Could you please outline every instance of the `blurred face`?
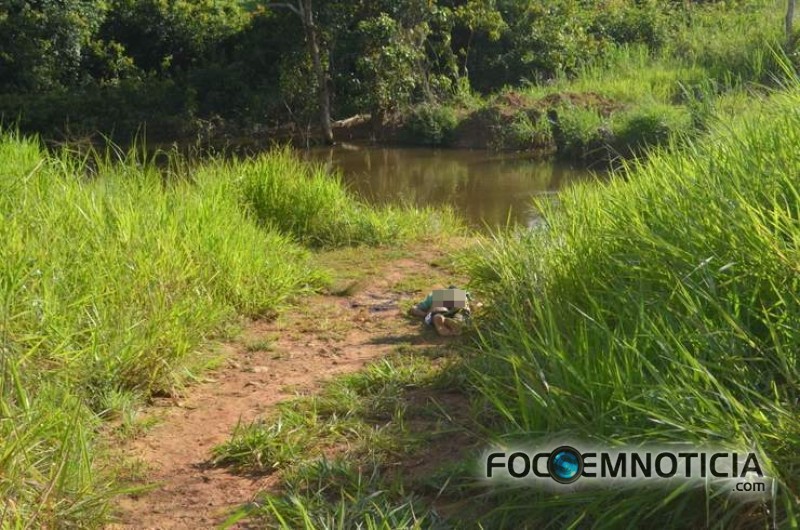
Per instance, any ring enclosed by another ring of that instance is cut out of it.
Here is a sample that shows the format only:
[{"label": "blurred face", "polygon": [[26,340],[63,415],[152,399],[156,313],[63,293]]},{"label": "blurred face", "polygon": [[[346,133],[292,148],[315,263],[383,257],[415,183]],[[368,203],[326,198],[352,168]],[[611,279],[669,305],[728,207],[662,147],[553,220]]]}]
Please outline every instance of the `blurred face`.
[{"label": "blurred face", "polygon": [[444,307],[449,309],[458,308],[465,308],[467,303],[466,291],[459,289],[442,289],[442,290],[433,290],[433,307]]}]

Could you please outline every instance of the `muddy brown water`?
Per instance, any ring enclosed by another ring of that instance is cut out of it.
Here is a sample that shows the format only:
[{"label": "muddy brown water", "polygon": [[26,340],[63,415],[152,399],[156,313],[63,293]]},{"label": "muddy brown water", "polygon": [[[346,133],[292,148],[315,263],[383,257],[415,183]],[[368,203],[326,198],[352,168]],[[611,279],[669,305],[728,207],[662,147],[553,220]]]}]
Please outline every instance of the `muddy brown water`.
[{"label": "muddy brown water", "polygon": [[478,150],[380,147],[344,144],[331,148],[314,148],[300,152],[305,159],[325,164],[330,168],[339,171],[350,188],[370,202],[378,204],[410,202],[419,206],[450,205],[474,227],[481,228],[502,226],[508,222],[529,226],[535,223],[538,216],[532,205],[532,198],[538,195],[551,195],[571,183],[596,178],[595,174],[585,169],[561,163],[537,161],[529,156]]}]

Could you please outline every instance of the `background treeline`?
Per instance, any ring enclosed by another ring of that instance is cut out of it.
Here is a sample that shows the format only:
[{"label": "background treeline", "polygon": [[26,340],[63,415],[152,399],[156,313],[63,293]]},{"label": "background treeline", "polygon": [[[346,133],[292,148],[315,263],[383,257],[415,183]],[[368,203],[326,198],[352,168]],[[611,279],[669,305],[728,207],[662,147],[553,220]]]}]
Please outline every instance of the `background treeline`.
[{"label": "background treeline", "polygon": [[[381,123],[419,104],[465,101],[477,94],[490,94],[506,86],[544,85],[560,76],[571,75],[618,52],[620,46],[639,45],[656,54],[669,44],[672,53],[677,37],[691,26],[698,7],[696,2],[643,0],[324,0],[280,3],[238,0],[4,0],[0,5],[0,112],[6,122],[17,122],[21,129],[61,137],[99,131],[124,141],[146,124],[148,138],[160,140],[226,133],[258,132],[262,128],[290,122],[305,128],[317,125],[319,83],[306,42],[304,20],[295,11],[298,6],[311,5],[333,120],[368,112]],[[719,11],[746,12],[761,1],[735,1],[716,4]]]}]

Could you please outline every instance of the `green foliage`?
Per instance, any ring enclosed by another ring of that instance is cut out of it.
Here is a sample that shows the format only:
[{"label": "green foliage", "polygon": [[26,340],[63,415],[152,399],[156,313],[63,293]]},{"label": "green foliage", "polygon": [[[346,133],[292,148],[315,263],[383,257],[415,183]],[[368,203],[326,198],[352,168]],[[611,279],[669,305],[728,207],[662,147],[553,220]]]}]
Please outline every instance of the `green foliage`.
[{"label": "green foliage", "polygon": [[[772,82],[771,76],[782,75],[771,51],[783,45],[781,15],[771,0],[744,0],[733,2],[667,2],[631,0],[471,0],[464,2],[408,0],[361,3],[338,1],[312,2],[321,46],[321,60],[329,78],[334,118],[372,112],[378,122],[423,103],[455,106],[474,100],[473,89],[486,94],[526,82],[541,91],[571,83],[589,85],[603,72],[605,86],[622,100],[638,98],[638,91],[668,90],[680,98],[678,81],[695,85],[711,79],[724,91],[751,81]],[[302,19],[290,10],[234,0],[82,0],[56,1],[9,0],[0,10],[0,112],[6,121],[19,119],[20,128],[56,136],[102,132],[126,140],[147,122],[149,130],[163,132],[163,141],[209,131],[220,136],[238,128],[256,129],[289,121],[305,127],[317,122],[316,79],[305,42]],[[527,144],[524,118],[512,124],[513,145]],[[646,60],[620,64],[629,46],[635,46]],[[615,68],[639,68],[629,83]],[[421,137],[428,143],[440,143],[437,131]],[[414,117],[425,130],[430,115]]]},{"label": "green foliage", "polygon": [[554,136],[560,156],[568,158],[573,157],[584,160],[601,156],[600,150],[604,148],[608,139],[608,130],[606,122],[595,108],[574,105],[565,105],[555,109],[555,114],[551,114],[550,120],[556,120]]},{"label": "green foliage", "polygon": [[36,142],[4,134],[0,140],[0,286],[0,359],[3,369],[0,378],[0,455],[0,492],[4,513],[11,519],[44,526],[67,525],[96,526],[111,492],[93,468],[91,440],[99,415],[110,414],[107,405],[127,400],[112,397],[121,393],[145,394],[171,389],[200,363],[194,351],[235,314],[258,315],[274,312],[288,297],[321,282],[310,265],[305,251],[274,232],[264,231],[245,215],[230,184],[207,172],[194,182],[172,181],[166,184],[159,171],[132,153],[118,163],[109,155],[93,157],[47,156]]},{"label": "green foliage", "polygon": [[611,126],[614,137],[613,142],[621,154],[642,153],[645,149],[665,144],[676,135],[688,135],[693,129],[692,117],[686,108],[660,104],[651,104],[628,111],[621,111],[613,115]]},{"label": "green foliage", "polygon": [[459,224],[450,211],[435,212],[429,209],[417,209],[409,207],[387,207],[376,209],[357,199],[345,189],[338,175],[332,175],[320,167],[312,167],[300,161],[287,150],[283,150],[233,166],[215,167],[213,172],[231,173],[238,178],[243,202],[261,223],[307,244],[319,247],[330,247],[359,244],[390,244],[410,238],[429,237],[458,230]]},{"label": "green foliage", "polygon": [[472,380],[490,408],[492,436],[500,441],[531,444],[555,432],[600,444],[674,442],[760,449],[766,460],[769,475],[776,478],[775,497],[767,511],[758,503],[738,502],[708,487],[689,489],[602,489],[562,497],[529,489],[495,490],[486,506],[485,526],[554,525],[562,528],[586,523],[599,528],[659,526],[669,528],[747,525],[792,527],[800,509],[797,505],[800,427],[798,403],[800,364],[794,346],[800,338],[800,300],[796,270],[798,197],[800,92],[795,86],[787,95],[775,95],[770,103],[712,127],[709,137],[675,151],[655,151],[646,163],[633,166],[604,185],[577,185],[560,194],[560,205],[541,202],[547,228],[498,237],[467,259],[476,288],[485,297],[490,316],[481,337],[485,354],[476,363]]},{"label": "green foliage", "polygon": [[467,28],[472,32],[480,31],[485,32],[490,39],[494,40],[498,40],[502,32],[508,27],[501,14],[497,9],[497,4],[496,0],[467,0],[467,2],[455,8],[453,13],[457,22]]},{"label": "green foliage", "polygon": [[772,82],[771,76],[782,76],[781,68],[775,58],[775,51],[781,50],[785,37],[782,31],[782,16],[785,11],[772,0],[754,0],[747,2],[739,2],[732,9],[724,2],[703,4],[687,12],[685,22],[674,31],[667,47],[668,53],[681,57],[685,60],[703,66],[709,73],[708,77],[726,85],[734,85],[745,81]]},{"label": "green foliage", "polygon": [[[15,288],[8,293],[6,332],[14,336],[15,349],[67,350],[51,361],[82,383],[102,389],[119,387],[146,391],[168,389],[186,358],[208,332],[234,313],[257,315],[273,312],[284,299],[313,280],[304,252],[273,232],[265,232],[245,216],[230,185],[202,168],[195,183],[175,182],[164,189],[158,170],[131,157],[119,167],[106,159],[98,160],[97,178],[86,184],[79,179],[86,167],[70,157],[55,159],[37,153],[33,147],[29,162],[11,168],[6,161],[19,148],[6,137],[3,142],[4,168],[3,227],[3,265]],[[35,332],[23,340],[23,330],[47,332],[42,338]]]},{"label": "green foliage", "polygon": [[417,106],[409,113],[405,127],[406,135],[409,141],[415,144],[436,146],[447,145],[451,140],[452,135],[459,122],[456,112],[453,108],[440,105],[422,104]]},{"label": "green foliage", "polygon": [[[463,46],[471,51],[468,58],[470,79],[476,89],[486,92],[504,85],[516,85],[523,80],[535,81],[550,78],[560,72],[568,72],[599,57],[610,42],[607,36],[589,31],[592,20],[604,9],[594,2],[583,5],[567,0],[527,1],[497,0],[497,10],[502,22],[493,24],[494,32],[474,34],[470,31],[465,38]],[[631,7],[626,2],[626,9]]]},{"label": "green foliage", "polygon": [[[413,495],[394,492],[383,483],[377,473],[367,474],[347,459],[336,459],[331,461],[323,460],[314,462],[296,472],[296,479],[291,482],[291,488],[284,497],[266,497],[262,516],[272,519],[275,528],[286,530],[303,527],[345,530],[353,528],[361,528],[373,530],[392,530],[400,528],[412,530],[431,528],[433,524],[440,522],[438,517],[426,510],[422,501]],[[244,510],[238,517],[250,515]],[[237,520],[235,515],[230,522]]]},{"label": "green foliage", "polygon": [[668,3],[650,0],[631,5],[620,2],[611,3],[598,12],[597,16],[591,23],[589,31],[602,40],[608,40],[617,44],[644,44],[653,49],[657,49],[665,44],[675,25],[674,21],[679,15],[678,10],[670,7]]},{"label": "green foliage", "polygon": [[291,239],[317,243],[382,243],[414,236],[431,237],[456,225],[452,217],[398,208],[372,210],[346,193],[338,180],[301,163],[283,151],[246,162],[214,161],[192,168],[190,180],[183,161],[168,154],[164,168],[134,151],[121,155],[111,148],[105,153],[47,155],[37,141],[6,134],[0,136],[0,338],[0,511],[3,521],[41,526],[101,526],[113,488],[95,466],[92,440],[100,419],[125,414],[137,397],[172,391],[208,361],[196,352],[211,337],[218,336],[235,316],[271,316],[292,297],[321,287],[324,277],[309,261],[309,252]]},{"label": "green foliage", "polygon": [[0,452],[0,493],[2,514],[0,524],[4,528],[23,528],[26,524],[46,527],[69,526],[97,527],[107,516],[107,504],[115,492],[110,479],[92,468],[92,430],[96,424],[96,419],[81,402],[81,398],[62,386],[52,382],[42,383],[36,381],[37,374],[31,372],[27,358],[37,351],[28,351],[16,358],[10,356],[6,345],[0,353]]},{"label": "green foliage", "polygon": [[151,141],[168,141],[188,136],[192,131],[199,105],[196,96],[189,88],[170,79],[142,81],[128,78],[112,85],[103,86],[91,85],[71,91],[53,91],[42,94],[9,94],[0,98],[0,118],[4,124],[14,123],[22,129],[41,131],[50,136],[56,136],[58,131],[65,131],[75,136],[90,135],[99,131],[108,131],[108,136],[121,142],[128,142],[138,134],[143,134]]},{"label": "green foliage", "polygon": [[427,37],[428,29],[426,25],[405,28],[387,14],[382,13],[377,17],[359,22],[358,29],[364,42],[362,53],[357,62],[357,68],[362,77],[367,88],[365,96],[367,107],[379,114],[386,114],[409,102],[414,90],[420,84],[420,79],[415,70],[422,59],[422,45]]},{"label": "green foliage", "polygon": [[145,73],[187,68],[204,59],[226,39],[242,30],[246,18],[237,0],[111,0],[109,10],[99,35],[105,41],[119,43],[133,59],[135,66]]},{"label": "green foliage", "polygon": [[41,91],[84,82],[88,74],[81,69],[83,56],[95,36],[106,10],[105,3],[92,0],[7,0],[0,8],[0,92],[12,92]]},{"label": "green foliage", "polygon": [[502,127],[498,137],[499,147],[516,150],[547,149],[553,142],[553,132],[545,113],[536,111],[521,111],[516,113],[510,123]]}]

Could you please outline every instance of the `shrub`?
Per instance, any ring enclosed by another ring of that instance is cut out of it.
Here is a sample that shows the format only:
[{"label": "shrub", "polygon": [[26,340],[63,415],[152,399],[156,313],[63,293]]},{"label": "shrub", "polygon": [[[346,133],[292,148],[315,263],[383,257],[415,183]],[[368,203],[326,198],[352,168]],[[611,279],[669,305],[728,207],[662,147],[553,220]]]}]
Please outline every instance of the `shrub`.
[{"label": "shrub", "polygon": [[453,133],[459,122],[455,109],[445,106],[430,104],[423,104],[414,108],[410,114],[405,125],[406,136],[410,142],[415,144],[435,146],[446,145],[451,142]]},{"label": "shrub", "polygon": [[603,39],[608,39],[617,44],[641,43],[652,49],[659,48],[666,40],[670,29],[668,22],[675,14],[670,17],[665,14],[662,7],[653,2],[637,5],[620,6],[601,10],[589,26],[589,30]]},{"label": "shrub", "polygon": [[190,123],[196,113],[195,95],[189,87],[171,80],[148,79],[144,81],[132,80],[121,82],[114,86],[90,86],[70,91],[58,90],[40,94],[14,94],[0,96],[0,118],[5,124],[14,123],[23,131],[41,132],[49,137],[59,138],[93,134],[101,132],[119,140],[129,141],[140,132],[147,132],[147,137],[152,141],[180,138],[190,133]]},{"label": "shrub", "polygon": [[604,147],[607,136],[607,125],[605,120],[595,108],[572,105],[562,105],[550,112],[550,119],[554,122],[554,138],[556,142],[559,156],[566,158],[577,158],[583,160],[605,155]]},{"label": "shrub", "polygon": [[636,153],[641,153],[647,148],[664,144],[673,136],[677,134],[688,134],[693,128],[692,116],[688,110],[682,107],[663,104],[651,104],[626,111],[616,112],[612,118],[612,129],[614,137],[614,144],[617,150],[625,156]]},{"label": "shrub", "polygon": [[497,143],[494,147],[499,148],[520,150],[539,149],[547,149],[552,145],[553,137],[550,124],[543,113],[536,111],[520,111],[515,114],[509,123],[500,127],[500,133],[497,138]]}]

